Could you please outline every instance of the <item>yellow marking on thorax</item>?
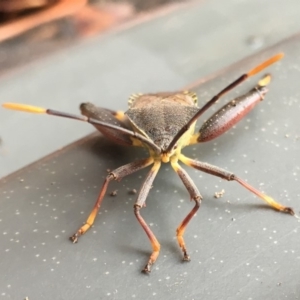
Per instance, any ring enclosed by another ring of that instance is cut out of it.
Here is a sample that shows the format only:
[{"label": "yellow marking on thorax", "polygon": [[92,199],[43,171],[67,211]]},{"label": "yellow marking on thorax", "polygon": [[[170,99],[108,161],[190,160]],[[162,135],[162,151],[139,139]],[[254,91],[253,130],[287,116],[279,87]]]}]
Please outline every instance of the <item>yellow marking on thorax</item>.
[{"label": "yellow marking on thorax", "polygon": [[189,145],[195,144],[200,142],[197,140],[199,139],[200,135],[200,132],[196,132],[198,133],[192,135],[190,138]]},{"label": "yellow marking on thorax", "polygon": [[[130,137],[133,143],[133,146],[148,148],[150,155],[154,160],[159,160],[163,162],[163,163],[167,163],[174,160],[178,160],[178,159],[181,154],[181,150],[186,146],[190,145],[194,137],[198,135],[193,135],[195,128],[195,122],[181,137],[178,141],[177,144],[177,148],[172,151],[173,152],[166,153],[162,153],[158,155],[146,144],[139,140],[133,137]],[[142,131],[135,128],[135,130],[142,132]]]},{"label": "yellow marking on thorax", "polygon": [[195,122],[189,129],[188,131],[184,133],[178,141],[177,143],[177,147],[173,152],[169,153],[165,153],[161,154],[161,158],[162,162],[167,163],[171,161],[178,160],[178,159],[181,154],[181,150],[186,146],[190,145],[191,135],[192,137],[194,132],[195,126]]}]

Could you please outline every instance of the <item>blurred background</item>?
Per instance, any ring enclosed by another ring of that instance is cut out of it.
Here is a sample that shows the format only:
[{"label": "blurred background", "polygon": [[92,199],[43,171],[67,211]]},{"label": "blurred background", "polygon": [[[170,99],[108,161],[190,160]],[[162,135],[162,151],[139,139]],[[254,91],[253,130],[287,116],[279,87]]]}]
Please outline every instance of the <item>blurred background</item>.
[{"label": "blurred background", "polygon": [[137,1],[113,0],[109,1],[99,0],[75,0],[71,1],[65,0],[0,0],[0,23],[1,29],[0,33],[1,49],[1,72],[4,72],[11,68],[17,67],[23,64],[60,49],[89,36],[97,35],[111,27],[129,20],[133,18],[138,14],[155,9],[160,6],[169,3],[179,3],[181,0],[175,1],[160,0],[154,1]]}]

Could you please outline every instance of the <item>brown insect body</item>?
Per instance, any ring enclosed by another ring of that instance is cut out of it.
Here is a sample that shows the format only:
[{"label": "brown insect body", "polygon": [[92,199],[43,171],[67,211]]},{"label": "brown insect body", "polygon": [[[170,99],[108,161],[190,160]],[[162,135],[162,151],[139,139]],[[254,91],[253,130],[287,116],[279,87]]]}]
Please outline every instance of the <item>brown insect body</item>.
[{"label": "brown insect body", "polygon": [[150,240],[152,252],[143,271],[149,273],[160,252],[160,245],[154,234],[140,213],[141,208],[145,207],[146,199],[161,165],[161,162],[170,162],[172,167],[182,181],[195,205],[177,228],[176,233],[178,243],[183,253],[183,260],[188,261],[190,260],[183,236],[189,222],[198,210],[201,203],[202,197],[195,184],[184,169],[179,165],[179,161],[193,168],[229,181],[235,181],[259,197],[276,210],[295,215],[293,209],[282,205],[253,187],[233,173],[207,163],[195,160],[187,157],[181,153],[183,147],[194,144],[208,141],[217,137],[229,129],[239,121],[259,103],[267,92],[266,86],[270,80],[269,75],[263,77],[254,88],[247,93],[227,103],[204,123],[198,132],[194,133],[195,124],[198,118],[220,98],[249,77],[254,75],[283,57],[283,54],[277,54],[238,78],[213,97],[201,108],[197,108],[197,96],[191,92],[160,93],[154,94],[136,94],[131,96],[129,100],[129,108],[125,113],[98,107],[90,103],[80,105],[82,116],[27,105],[8,103],[2,105],[7,108],[36,113],[46,113],[52,115],[70,118],[90,123],[94,126],[106,137],[121,145],[145,147],[149,150],[149,158],[132,162],[111,171],[105,179],[94,207],[87,220],[70,239],[74,243],[93,225],[110,181],[117,180],[151,165],[152,166],[138,194],[134,207],[134,214]]},{"label": "brown insect body", "polygon": [[152,141],[160,148],[162,152],[166,151],[170,143],[179,131],[196,113],[199,109],[197,106],[197,99],[194,93],[186,92],[180,92],[176,93],[164,93],[137,95],[132,96],[129,101],[129,109],[124,113],[128,117],[135,130],[139,132]]}]

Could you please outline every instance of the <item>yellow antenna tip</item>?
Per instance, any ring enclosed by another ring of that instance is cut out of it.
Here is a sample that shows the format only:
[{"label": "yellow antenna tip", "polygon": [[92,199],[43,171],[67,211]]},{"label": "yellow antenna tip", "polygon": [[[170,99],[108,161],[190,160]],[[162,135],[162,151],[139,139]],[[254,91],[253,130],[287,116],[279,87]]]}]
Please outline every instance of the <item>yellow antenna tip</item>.
[{"label": "yellow antenna tip", "polygon": [[29,105],[13,103],[5,103],[1,106],[7,109],[22,111],[32,113],[46,113],[47,111],[46,109],[39,107]]}]

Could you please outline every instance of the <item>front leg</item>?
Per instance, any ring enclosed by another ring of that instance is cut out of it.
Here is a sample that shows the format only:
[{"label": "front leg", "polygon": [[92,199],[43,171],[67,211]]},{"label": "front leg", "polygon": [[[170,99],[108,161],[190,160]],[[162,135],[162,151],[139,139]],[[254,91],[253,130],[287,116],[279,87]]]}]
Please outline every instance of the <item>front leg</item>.
[{"label": "front leg", "polygon": [[99,195],[95,204],[91,212],[86,221],[76,232],[76,233],[71,236],[70,239],[73,243],[77,243],[79,237],[85,233],[93,224],[100,208],[101,204],[106,192],[109,182],[113,180],[119,180],[126,176],[131,174],[144,168],[152,164],[153,160],[151,157],[149,158],[129,163],[114,170],[107,176],[100,191]]},{"label": "front leg", "polygon": [[197,212],[200,207],[202,197],[195,184],[184,169],[181,168],[176,159],[171,161],[171,164],[176,173],[177,173],[188,191],[190,195],[191,199],[195,201],[195,205],[193,208],[180,224],[177,229],[176,231],[176,235],[178,242],[179,245],[183,252],[183,260],[186,261],[190,261],[190,257],[187,252],[187,250],[183,236],[187,226],[190,221]]},{"label": "front leg", "polygon": [[157,239],[152,231],[140,213],[141,208],[145,206],[146,199],[151,188],[154,180],[158,172],[161,165],[161,161],[155,161],[153,166],[146,178],[139,192],[136,202],[134,206],[134,212],[137,219],[140,224],[147,235],[152,247],[152,252],[149,258],[147,263],[141,272],[148,274],[151,272],[151,268],[157,259],[159,255],[160,249],[160,245]]}]

